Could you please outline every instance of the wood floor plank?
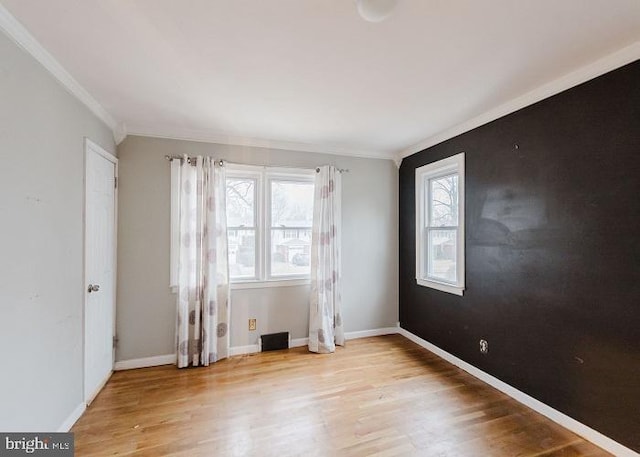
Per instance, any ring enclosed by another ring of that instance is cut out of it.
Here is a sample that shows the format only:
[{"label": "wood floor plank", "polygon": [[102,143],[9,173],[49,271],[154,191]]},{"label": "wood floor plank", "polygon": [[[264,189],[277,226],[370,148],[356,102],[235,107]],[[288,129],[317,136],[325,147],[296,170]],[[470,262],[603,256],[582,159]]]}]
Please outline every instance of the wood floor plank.
[{"label": "wood floor plank", "polygon": [[116,372],[73,428],[77,456],[165,456],[182,457],[213,456],[354,456],[474,456],[542,457],[553,456],[607,456],[607,453],[399,335],[349,341],[348,346],[328,355],[312,354],[302,348],[233,357],[206,368],[180,370],[171,366]]}]

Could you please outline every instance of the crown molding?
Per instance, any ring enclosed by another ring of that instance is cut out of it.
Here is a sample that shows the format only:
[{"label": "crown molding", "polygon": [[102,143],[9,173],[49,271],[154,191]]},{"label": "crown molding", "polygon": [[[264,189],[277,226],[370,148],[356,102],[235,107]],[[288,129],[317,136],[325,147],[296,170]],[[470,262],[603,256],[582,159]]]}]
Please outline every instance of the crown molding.
[{"label": "crown molding", "polygon": [[128,135],[191,141],[237,146],[258,147],[263,148],[318,153],[365,158],[372,158],[396,161],[396,154],[392,151],[368,150],[360,150],[339,145],[323,144],[315,144],[235,136],[206,130],[199,130],[152,126],[133,124],[127,124],[127,131]]},{"label": "crown molding", "polygon": [[630,45],[539,87],[469,120],[445,130],[413,145],[397,152],[397,159],[401,162],[403,158],[418,152],[504,116],[592,79],[613,70],[640,59],[640,40]]},{"label": "crown molding", "polygon": [[116,145],[118,145],[127,137],[128,133],[126,125],[122,122],[119,122],[113,130],[113,134]]},{"label": "crown molding", "polygon": [[80,85],[71,75],[36,39],[0,2],[0,28],[7,36],[28,53],[56,78],[61,83],[64,88],[89,108],[89,110],[108,126],[112,131],[115,139],[118,144],[118,137],[121,136],[124,130],[119,130],[119,124],[104,108],[100,103],[91,96],[89,92]]}]

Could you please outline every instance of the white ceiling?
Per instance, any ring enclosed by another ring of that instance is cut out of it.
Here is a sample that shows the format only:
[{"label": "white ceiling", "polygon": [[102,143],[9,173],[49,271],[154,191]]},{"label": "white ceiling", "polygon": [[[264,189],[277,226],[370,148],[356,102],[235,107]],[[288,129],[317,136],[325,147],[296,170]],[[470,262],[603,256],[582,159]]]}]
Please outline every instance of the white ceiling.
[{"label": "white ceiling", "polygon": [[393,14],[383,23],[367,23],[359,17],[353,0],[2,0],[3,4],[62,65],[130,133],[205,140],[235,144],[257,144],[388,158],[417,144],[633,43],[640,41],[640,0],[401,0]]}]

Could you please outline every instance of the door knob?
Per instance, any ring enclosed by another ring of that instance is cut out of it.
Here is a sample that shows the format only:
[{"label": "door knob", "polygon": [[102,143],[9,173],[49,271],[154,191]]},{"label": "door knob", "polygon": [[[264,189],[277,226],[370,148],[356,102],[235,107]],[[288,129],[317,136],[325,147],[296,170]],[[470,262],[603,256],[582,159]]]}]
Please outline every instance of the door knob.
[{"label": "door knob", "polygon": [[99,285],[94,285],[90,284],[88,287],[88,293],[95,292],[99,291],[100,287]]}]

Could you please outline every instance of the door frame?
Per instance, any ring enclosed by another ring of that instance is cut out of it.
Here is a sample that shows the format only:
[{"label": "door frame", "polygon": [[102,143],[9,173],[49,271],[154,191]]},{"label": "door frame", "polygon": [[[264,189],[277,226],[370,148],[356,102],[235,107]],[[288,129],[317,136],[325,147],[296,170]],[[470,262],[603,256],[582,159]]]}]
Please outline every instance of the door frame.
[{"label": "door frame", "polygon": [[83,276],[82,286],[83,300],[82,320],[83,378],[82,388],[83,404],[89,405],[105,385],[113,371],[113,365],[115,362],[115,348],[112,344],[112,370],[95,392],[87,392],[87,355],[86,320],[87,300],[88,296],[86,290],[88,273],[86,227],[87,205],[88,197],[87,178],[88,154],[95,153],[114,164],[114,176],[115,180],[114,199],[113,252],[113,317],[112,332],[114,339],[116,335],[116,306],[117,262],[117,248],[118,242],[117,238],[118,212],[118,158],[111,154],[87,137],[84,137],[84,152],[83,156],[84,164],[84,170],[83,185],[84,189],[83,200]]}]

